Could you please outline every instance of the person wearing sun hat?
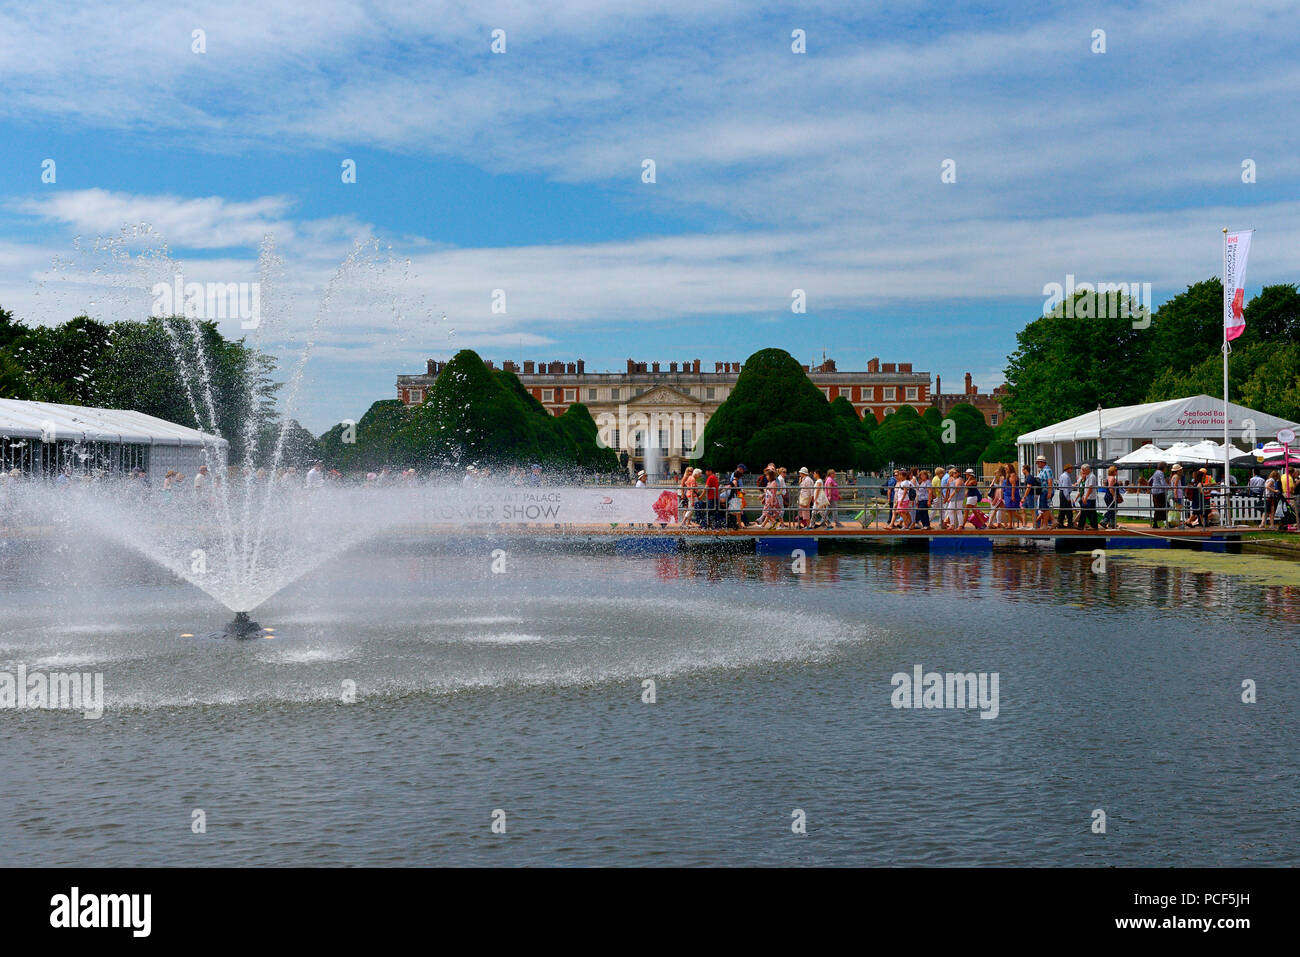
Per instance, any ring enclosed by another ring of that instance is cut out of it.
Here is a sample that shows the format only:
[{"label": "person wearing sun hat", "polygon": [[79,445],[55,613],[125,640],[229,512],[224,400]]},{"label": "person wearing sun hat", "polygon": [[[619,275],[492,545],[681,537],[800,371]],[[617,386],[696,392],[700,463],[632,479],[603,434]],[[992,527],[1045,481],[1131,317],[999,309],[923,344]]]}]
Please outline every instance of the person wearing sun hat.
[{"label": "person wearing sun hat", "polygon": [[1206,528],[1210,523],[1210,514],[1212,507],[1210,490],[1214,482],[1206,468],[1200,468],[1197,472],[1195,480],[1198,485],[1199,496],[1198,519],[1201,526]]},{"label": "person wearing sun hat", "polygon": [[1161,466],[1157,465],[1150,478],[1150,488],[1152,503],[1152,517],[1151,528],[1158,528],[1162,522],[1167,522],[1167,503],[1168,481]]},{"label": "person wearing sun hat", "polygon": [[1204,526],[1201,522],[1203,490],[1201,486],[1199,473],[1193,473],[1185,482],[1185,497],[1187,505],[1187,526],[1191,527],[1199,525]]},{"label": "person wearing sun hat", "polygon": [[815,483],[811,477],[807,466],[799,468],[799,491],[798,502],[799,508],[798,517],[799,527],[806,528],[810,526]]},{"label": "person wearing sun hat", "polygon": [[1057,519],[1057,528],[1074,528],[1074,511],[1071,499],[1074,481],[1070,471],[1074,468],[1073,463],[1067,463],[1063,467],[1058,480],[1059,496]]},{"label": "person wearing sun hat", "polygon": [[1037,475],[1040,485],[1038,492],[1036,505],[1037,513],[1035,521],[1035,527],[1051,527],[1050,500],[1053,493],[1055,476],[1044,455],[1039,454],[1035,461],[1038,469]]},{"label": "person wearing sun hat", "polygon": [[1097,501],[1098,481],[1096,476],[1089,465],[1085,464],[1080,468],[1079,483],[1079,516],[1078,527],[1082,529],[1090,527],[1095,530],[1099,530],[1099,523],[1096,505]]},{"label": "person wearing sun hat", "polygon": [[1183,468],[1181,464],[1176,463],[1169,469],[1169,488],[1167,498],[1167,502],[1170,507],[1169,515],[1172,520],[1166,523],[1170,527],[1182,527],[1185,521],[1183,510],[1184,495],[1182,474]]}]

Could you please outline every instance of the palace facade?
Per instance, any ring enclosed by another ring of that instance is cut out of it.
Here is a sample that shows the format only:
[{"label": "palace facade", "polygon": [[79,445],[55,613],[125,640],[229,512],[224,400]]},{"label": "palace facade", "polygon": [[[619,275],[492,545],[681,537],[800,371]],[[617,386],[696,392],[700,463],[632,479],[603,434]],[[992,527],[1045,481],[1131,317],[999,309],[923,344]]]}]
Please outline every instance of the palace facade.
[{"label": "palace facade", "polygon": [[[692,454],[710,416],[729,395],[742,369],[742,362],[715,362],[707,372],[697,358],[683,362],[639,362],[628,358],[625,372],[587,372],[584,360],[540,362],[503,362],[501,368],[515,373],[523,385],[552,415],[562,414],[572,403],[585,403],[601,431],[601,438],[611,447],[628,453],[630,471],[643,467],[653,475],[679,470]],[[820,365],[802,368],[829,401],[843,394],[861,416],[871,414],[879,421],[905,404],[922,411],[932,404],[929,372],[914,372],[911,363],[883,363],[872,357],[864,371],[839,371],[834,360],[826,359]],[[425,373],[397,376],[397,397],[408,406],[420,405],[446,363],[429,358]]]}]

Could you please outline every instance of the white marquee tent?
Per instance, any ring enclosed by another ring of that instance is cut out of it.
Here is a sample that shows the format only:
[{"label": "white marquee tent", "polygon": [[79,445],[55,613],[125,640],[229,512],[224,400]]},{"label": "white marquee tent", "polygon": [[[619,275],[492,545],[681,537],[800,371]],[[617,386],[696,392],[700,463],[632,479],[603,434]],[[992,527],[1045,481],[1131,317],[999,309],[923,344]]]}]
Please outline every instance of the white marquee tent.
[{"label": "white marquee tent", "polygon": [[[1043,454],[1058,475],[1062,464],[1098,459],[1115,460],[1149,443],[1164,447],[1180,442],[1195,444],[1206,439],[1222,441],[1224,429],[1223,401],[1207,395],[1197,395],[1191,397],[1092,411],[1019,436],[1017,441],[1020,463],[1032,464],[1038,454]],[[1228,430],[1236,443],[1247,446],[1273,438],[1283,428],[1300,429],[1300,424],[1228,402]]]},{"label": "white marquee tent", "polygon": [[140,466],[158,481],[169,467],[193,476],[200,465],[215,463],[224,468],[228,449],[227,440],[140,412],[8,399],[0,399],[0,468],[48,474],[64,467],[122,470]]}]

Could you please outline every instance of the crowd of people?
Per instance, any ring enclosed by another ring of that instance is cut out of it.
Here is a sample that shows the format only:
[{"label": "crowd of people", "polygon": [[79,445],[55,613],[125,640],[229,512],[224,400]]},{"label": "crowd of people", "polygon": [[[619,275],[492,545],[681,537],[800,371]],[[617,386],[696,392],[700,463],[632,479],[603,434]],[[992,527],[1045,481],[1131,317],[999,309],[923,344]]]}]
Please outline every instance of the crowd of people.
[{"label": "crowd of people", "polygon": [[[673,476],[679,495],[679,524],[686,527],[719,528],[834,528],[843,526],[840,515],[841,494],[835,469],[819,470],[802,467],[792,480],[786,468],[769,463],[756,476],[755,486],[761,490],[761,511],[754,523],[747,520],[743,485],[748,468],[742,463],[728,475],[725,484],[713,469],[685,467],[679,476]],[[644,471],[638,474],[638,486],[644,486]]]},{"label": "crowd of people", "polygon": [[[1127,519],[1148,522],[1151,528],[1204,528],[1219,525],[1222,488],[1204,467],[1160,466],[1143,479],[1123,480],[1113,464],[1100,472],[1087,465],[1066,464],[1058,476],[1041,454],[1033,466],[1000,465],[982,480],[971,467],[897,468],[888,476],[849,475],[843,485],[835,469],[800,468],[794,474],[770,461],[751,478],[744,463],[728,473],[687,465],[665,483],[676,490],[678,524],[687,528],[834,529],[848,526],[902,530],[973,530],[1118,529],[1121,507],[1136,492],[1148,498],[1140,508],[1131,503],[1124,511]],[[303,473],[293,464],[275,469],[200,466],[192,477],[175,468],[166,470],[159,487],[169,495],[213,495],[223,485],[251,484],[310,490],[334,483],[369,487],[409,487],[429,481],[441,485],[450,477],[445,470],[419,477],[415,468],[383,469],[347,476],[317,460]],[[1285,528],[1296,524],[1296,494],[1300,484],[1295,467],[1253,474],[1244,490],[1233,490],[1259,500],[1260,528]],[[459,484],[464,488],[582,484],[580,476],[544,474],[541,465],[513,466],[497,472],[488,466],[466,465]],[[138,467],[122,471],[61,469],[53,478],[55,486],[121,481],[143,493],[154,487],[146,470]],[[16,469],[0,473],[0,489],[25,477]],[[650,484],[644,469],[636,474],[636,487]]]},{"label": "crowd of people", "polygon": [[[1154,528],[1205,528],[1222,523],[1216,501],[1222,488],[1203,466],[1194,471],[1179,464],[1155,469],[1149,477],[1130,482],[1120,478],[1118,468],[1110,464],[1102,475],[1086,463],[1077,467],[1067,462],[1058,477],[1040,454],[1033,466],[999,465],[990,479],[982,484],[972,468],[961,474],[955,466],[934,470],[898,469],[887,485],[888,527],[901,529],[934,528],[957,530],[966,528],[1027,529],[1118,529],[1120,508],[1129,494],[1148,493],[1151,503],[1139,516]],[[1253,475],[1245,492],[1262,500],[1260,527],[1284,527],[1295,524],[1296,469]]]},{"label": "crowd of people", "polygon": [[[898,468],[874,490],[860,475],[849,495],[855,501],[851,522],[864,528],[963,530],[1119,529],[1121,506],[1137,492],[1149,496],[1149,502],[1138,514],[1131,502],[1126,516],[1148,522],[1151,528],[1206,528],[1220,524],[1221,487],[1204,467],[1194,469],[1176,464],[1135,481],[1122,479],[1113,464],[1100,471],[1087,464],[1066,464],[1058,476],[1041,454],[1032,466],[999,465],[989,477],[981,479],[972,467]],[[711,469],[689,467],[668,478],[679,494],[678,521],[683,527],[715,528],[804,529],[845,527],[841,512],[846,500],[834,469],[822,471],[803,467],[792,478],[786,468],[770,463],[755,476],[760,506],[755,520],[753,499],[745,500],[747,470],[743,464],[724,477]],[[1253,475],[1245,491],[1261,500],[1260,527],[1280,528],[1295,524],[1296,469]],[[645,471],[637,474],[637,487],[646,485]]]}]

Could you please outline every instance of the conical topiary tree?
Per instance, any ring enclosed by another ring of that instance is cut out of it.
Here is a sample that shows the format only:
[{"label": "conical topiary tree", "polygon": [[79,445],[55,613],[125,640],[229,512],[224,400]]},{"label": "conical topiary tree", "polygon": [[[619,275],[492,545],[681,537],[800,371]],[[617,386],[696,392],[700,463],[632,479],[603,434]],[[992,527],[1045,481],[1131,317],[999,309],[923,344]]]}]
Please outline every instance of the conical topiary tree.
[{"label": "conical topiary tree", "polygon": [[702,438],[702,463],[715,469],[728,469],[743,461],[756,470],[769,460],[795,467],[853,467],[859,450],[854,443],[861,433],[842,417],[835,414],[823,393],[814,385],[798,362],[786,351],[774,348],[757,351],[745,363],[729,396],[709,420]]},{"label": "conical topiary tree", "polygon": [[574,403],[561,417],[552,416],[525,388],[513,372],[489,369],[473,350],[462,350],[446,364],[421,406],[412,415],[404,437],[407,446],[418,460],[437,468],[474,464],[487,464],[500,467],[538,462],[550,469],[572,469],[584,471],[612,471],[617,465],[611,450],[599,448],[595,423],[585,405]]},{"label": "conical topiary tree", "polygon": [[414,411],[409,431],[411,447],[418,459],[435,468],[481,463],[519,463],[540,458],[533,413],[484,363],[473,350],[461,350],[445,366],[430,389],[424,403]]}]

